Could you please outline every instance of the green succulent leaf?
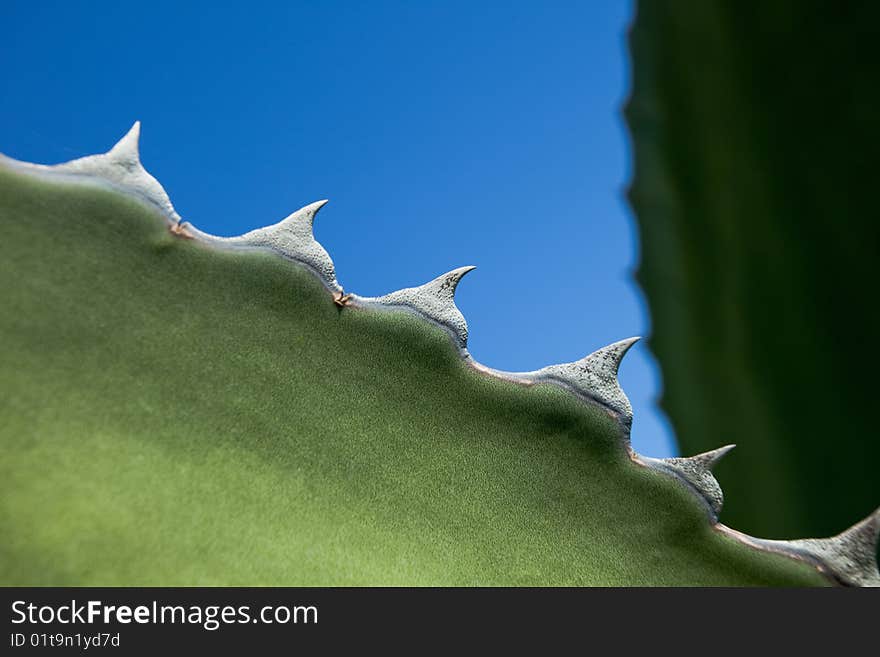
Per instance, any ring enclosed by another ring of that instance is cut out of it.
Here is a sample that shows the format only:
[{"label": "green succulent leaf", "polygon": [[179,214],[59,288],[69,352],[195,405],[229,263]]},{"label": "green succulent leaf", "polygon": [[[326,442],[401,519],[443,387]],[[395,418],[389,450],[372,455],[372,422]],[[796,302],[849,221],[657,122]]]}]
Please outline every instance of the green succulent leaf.
[{"label": "green succulent leaf", "polygon": [[448,331],[409,312],[342,304],[321,273],[267,251],[219,249],[192,238],[153,206],[113,190],[0,166],[0,477],[0,580],[3,584],[156,585],[408,584],[811,585],[828,583],[812,565],[753,548],[713,526],[704,504],[675,478],[633,462],[621,420],[611,409],[551,382],[521,383],[489,375],[464,359]]}]

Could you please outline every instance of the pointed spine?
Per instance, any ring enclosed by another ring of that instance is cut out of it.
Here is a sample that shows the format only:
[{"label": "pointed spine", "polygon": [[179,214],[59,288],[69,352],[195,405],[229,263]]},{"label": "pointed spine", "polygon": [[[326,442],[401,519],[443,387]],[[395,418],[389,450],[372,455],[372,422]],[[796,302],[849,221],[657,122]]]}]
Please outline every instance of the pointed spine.
[{"label": "pointed spine", "polygon": [[141,166],[139,151],[139,143],[141,126],[140,121],[135,121],[129,130],[114,146],[106,155],[108,159],[119,165],[130,169],[134,169]]},{"label": "pointed spine", "polygon": [[60,175],[73,182],[86,182],[108,185],[143,202],[159,210],[171,227],[175,227],[180,223],[180,219],[162,185],[145,170],[141,163],[139,153],[140,122],[136,120],[127,133],[106,153],[87,156],[55,165],[41,165],[18,161],[7,157],[0,158],[5,163],[19,170],[40,175]]},{"label": "pointed spine", "polygon": [[576,362],[549,366],[535,372],[515,375],[519,378],[530,378],[536,381],[556,381],[580,394],[596,401],[615,412],[627,429],[631,426],[633,413],[631,404],[618,382],[618,373],[620,364],[627,351],[641,338],[631,337],[603,347]]},{"label": "pointed spine", "polygon": [[226,238],[211,235],[196,228],[190,223],[181,224],[181,231],[188,236],[221,246],[269,249],[288,259],[296,261],[312,269],[333,293],[342,294],[342,288],[336,278],[334,263],[328,253],[314,237],[313,226],[315,217],[328,200],[320,200],[295,211],[278,223],[251,231],[240,236]]},{"label": "pointed spine", "polygon": [[846,586],[865,587],[880,587],[880,572],[877,560],[878,538],[880,534],[880,507],[862,521],[833,537],[817,539],[773,540],[753,538],[728,529],[728,532],[743,541],[759,548],[812,562],[837,582]]},{"label": "pointed spine", "polygon": [[718,482],[712,473],[712,469],[717,463],[722,458],[736,446],[731,444],[714,450],[688,457],[679,457],[658,459],[637,455],[637,460],[647,466],[675,476],[694,489],[707,504],[713,524],[717,522],[723,505],[723,492]]},{"label": "pointed spine", "polygon": [[466,351],[468,336],[467,322],[454,301],[455,292],[460,281],[467,273],[475,269],[475,266],[465,266],[450,271],[418,287],[407,288],[378,297],[354,297],[353,301],[358,304],[368,306],[379,306],[408,309],[442,326],[451,332],[460,350]]},{"label": "pointed spine", "polygon": [[177,226],[181,220],[164,188],[142,165],[139,152],[141,125],[140,121],[135,121],[131,128],[107,153],[88,157],[58,166],[62,168],[71,165],[75,171],[77,162],[81,171],[105,180],[123,191],[133,195],[158,208],[172,226]]}]

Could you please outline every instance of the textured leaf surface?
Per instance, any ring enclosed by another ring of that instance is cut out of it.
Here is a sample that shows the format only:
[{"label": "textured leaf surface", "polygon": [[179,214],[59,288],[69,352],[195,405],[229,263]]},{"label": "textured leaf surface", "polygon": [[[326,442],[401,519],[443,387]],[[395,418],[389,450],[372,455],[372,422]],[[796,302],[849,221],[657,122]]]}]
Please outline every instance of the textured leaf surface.
[{"label": "textured leaf surface", "polygon": [[754,551],[710,529],[704,507],[676,481],[630,463],[620,440],[619,425],[603,411],[552,385],[525,387],[478,374],[462,362],[447,334],[410,315],[337,307],[316,277],[272,254],[220,252],[170,234],[161,217],[115,192],[40,180],[0,168],[0,535],[0,580],[4,584],[133,585],[432,584],[823,584],[813,569],[784,557]]},{"label": "textured leaf surface", "polygon": [[880,154],[880,100],[876,53],[880,6],[876,3],[774,2],[641,2],[631,38],[635,88],[626,112],[635,148],[635,172],[630,197],[641,232],[642,260],[637,277],[647,296],[653,323],[652,349],[660,361],[664,380],[663,407],[671,417],[683,454],[699,453],[729,442],[740,446],[715,471],[725,491],[723,523],[754,535],[792,538],[831,535],[872,512],[880,501],[880,453],[874,396],[880,363],[876,260],[880,245],[875,177]]}]

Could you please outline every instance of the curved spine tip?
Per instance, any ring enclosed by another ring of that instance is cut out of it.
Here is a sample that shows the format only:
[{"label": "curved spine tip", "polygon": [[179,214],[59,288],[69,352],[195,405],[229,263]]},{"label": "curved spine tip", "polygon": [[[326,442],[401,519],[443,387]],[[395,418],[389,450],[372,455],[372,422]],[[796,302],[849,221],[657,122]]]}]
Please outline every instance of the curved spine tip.
[{"label": "curved spine tip", "polygon": [[476,266],[470,265],[457,268],[435,279],[435,281],[441,281],[440,288],[437,293],[444,294],[448,293],[450,297],[454,297],[457,287],[463,277],[468,273],[476,269]]},{"label": "curved spine tip", "polygon": [[621,387],[618,380],[619,367],[623,357],[641,337],[635,336],[609,344],[598,349],[576,362],[549,366],[535,372],[515,375],[519,378],[530,379],[537,381],[547,380],[559,382],[585,396],[593,399],[615,412],[627,429],[631,426],[633,413],[631,404]]},{"label": "curved spine tip", "polygon": [[736,447],[736,444],[728,444],[713,450],[702,453],[689,457],[691,461],[699,462],[708,470],[712,470],[717,463],[726,455]]},{"label": "curved spine tip", "polygon": [[613,367],[613,371],[616,377],[619,370],[620,363],[628,352],[641,338],[641,336],[633,336],[610,344],[595,351],[587,358],[601,356],[603,360],[610,362]]},{"label": "curved spine tip", "polygon": [[638,455],[638,459],[644,464],[657,470],[671,474],[684,482],[694,489],[708,506],[713,524],[717,521],[723,506],[723,491],[717,480],[712,473],[712,468],[728,453],[736,446],[729,444],[713,450],[688,457],[677,457],[657,459]]},{"label": "curved spine tip", "polygon": [[120,162],[124,164],[128,162],[132,165],[140,165],[139,143],[141,124],[139,120],[134,122],[132,126],[128,131],[111,149],[107,154],[111,159]]},{"label": "curved spine tip", "polygon": [[420,286],[402,289],[379,297],[353,297],[355,301],[367,305],[374,305],[409,309],[442,326],[451,332],[460,350],[466,351],[468,335],[467,321],[454,302],[455,292],[460,281],[465,275],[476,268],[475,266],[463,266],[447,272]]},{"label": "curved spine tip", "polygon": [[282,224],[287,221],[297,221],[302,218],[306,220],[310,228],[313,228],[314,220],[320,210],[329,202],[328,199],[322,199],[297,210],[286,217],[280,224]]},{"label": "curved spine tip", "polygon": [[313,270],[327,287],[336,295],[341,295],[343,290],[336,278],[334,263],[328,253],[314,237],[313,230],[314,217],[328,201],[320,200],[300,208],[277,223],[250,231],[242,235],[228,238],[214,236],[199,230],[187,222],[181,225],[181,231],[185,234],[221,246],[269,249],[288,259],[301,263]]}]

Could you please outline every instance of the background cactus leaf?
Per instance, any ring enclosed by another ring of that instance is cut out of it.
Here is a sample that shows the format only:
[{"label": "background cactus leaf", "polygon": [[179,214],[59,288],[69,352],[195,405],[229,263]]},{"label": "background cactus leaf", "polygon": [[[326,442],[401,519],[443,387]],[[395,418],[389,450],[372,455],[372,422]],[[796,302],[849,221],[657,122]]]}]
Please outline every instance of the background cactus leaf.
[{"label": "background cactus leaf", "polygon": [[753,535],[780,538],[831,536],[872,512],[880,500],[880,479],[875,472],[880,455],[874,395],[880,363],[880,313],[876,299],[878,238],[876,164],[880,159],[880,87],[877,83],[876,38],[880,4],[773,1],[748,3],[715,0],[695,3],[641,2],[630,36],[634,90],[625,111],[634,146],[634,175],[629,196],[641,236],[642,255],[637,277],[646,296],[654,326],[649,345],[661,364],[664,386],[662,406],[669,415],[683,454],[700,453],[727,441],[739,444],[737,452],[714,470],[726,493],[721,522]]}]

